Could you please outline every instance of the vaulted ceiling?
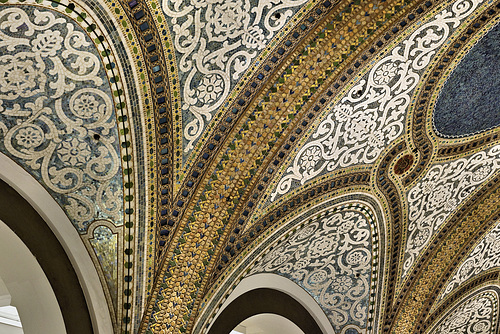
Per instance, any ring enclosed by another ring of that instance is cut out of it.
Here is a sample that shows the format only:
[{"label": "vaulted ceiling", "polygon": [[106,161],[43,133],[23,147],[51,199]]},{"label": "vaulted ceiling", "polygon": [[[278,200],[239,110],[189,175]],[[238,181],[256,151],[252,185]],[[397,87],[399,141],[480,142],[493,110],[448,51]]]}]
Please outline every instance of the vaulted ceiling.
[{"label": "vaulted ceiling", "polygon": [[65,213],[87,251],[97,272],[116,333],[207,333],[238,283],[252,276],[267,274],[282,276],[308,293],[318,304],[335,333],[455,333],[466,328],[467,333],[498,333],[500,258],[500,105],[500,2],[483,0],[372,0],[368,1],[294,0],[265,1],[251,0],[98,0],[4,0],[0,7],[0,151],[35,178]]}]

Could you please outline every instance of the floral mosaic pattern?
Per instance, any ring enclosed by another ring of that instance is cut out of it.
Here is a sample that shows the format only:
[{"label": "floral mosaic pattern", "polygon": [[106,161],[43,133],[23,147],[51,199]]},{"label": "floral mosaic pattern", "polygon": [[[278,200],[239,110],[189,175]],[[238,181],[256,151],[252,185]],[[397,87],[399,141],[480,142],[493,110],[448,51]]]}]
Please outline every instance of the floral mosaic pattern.
[{"label": "floral mosaic pattern", "polygon": [[476,295],[463,302],[460,306],[444,317],[429,333],[438,334],[491,334],[496,333],[496,323],[498,299],[498,294],[492,291],[488,291]]},{"label": "floral mosaic pattern", "polygon": [[95,46],[81,28],[58,13],[29,6],[10,7],[2,6],[0,12],[0,149],[20,164],[45,186],[63,208],[79,232],[84,233],[89,223],[95,219],[107,219],[116,224],[122,224],[123,201],[117,129],[111,92]]},{"label": "floral mosaic pattern", "polygon": [[314,297],[325,311],[335,329],[340,330],[349,325],[364,329],[367,322],[369,293],[371,288],[372,268],[372,259],[378,252],[372,248],[372,236],[369,219],[361,212],[347,210],[343,212],[328,213],[309,222],[300,228],[285,241],[277,245],[251,269],[250,274],[264,272],[272,272],[288,278],[300,285]]},{"label": "floral mosaic pattern", "polygon": [[408,193],[409,219],[408,234],[405,250],[403,272],[404,277],[409,271],[419,254],[430,241],[432,237],[441,226],[449,215],[484,182],[500,168],[500,144],[488,150],[476,153],[470,157],[459,159],[453,162],[434,166],[429,170],[422,180],[415,185]]},{"label": "floral mosaic pattern", "polygon": [[214,1],[198,0],[163,0],[162,7],[170,22],[174,37],[174,46],[179,58],[178,67],[181,75],[185,76],[182,95],[183,101],[182,110],[188,115],[184,127],[184,137],[187,142],[184,152],[189,152],[205,128],[205,123],[211,120],[213,114],[222,104],[238,80],[249,67],[255,58],[267,45],[275,35],[307,0],[281,0],[273,2],[253,0],[218,0]]},{"label": "floral mosaic pattern", "polygon": [[490,269],[500,267],[500,222],[495,228],[488,233],[470,253],[465,260],[460,265],[453,276],[449,281],[440,299],[442,299],[456,288],[471,278],[481,273]]},{"label": "floral mosaic pattern", "polygon": [[286,170],[286,174],[278,183],[277,188],[271,195],[272,201],[290,191],[293,185],[304,184],[322,173],[359,164],[369,164],[375,162],[385,147],[403,133],[406,112],[410,102],[411,96],[419,81],[422,73],[430,62],[438,49],[443,45],[460,22],[473,12],[481,1],[462,1],[435,16],[434,20],[422,25],[375,64],[368,73],[361,78],[338,103],[329,107],[329,112],[297,154],[291,165]]}]

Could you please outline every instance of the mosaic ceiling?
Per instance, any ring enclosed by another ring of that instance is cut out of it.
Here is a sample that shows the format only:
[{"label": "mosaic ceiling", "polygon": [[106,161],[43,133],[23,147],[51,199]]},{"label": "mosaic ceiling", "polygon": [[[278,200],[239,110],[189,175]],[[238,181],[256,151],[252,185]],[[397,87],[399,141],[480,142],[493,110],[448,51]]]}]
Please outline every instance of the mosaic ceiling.
[{"label": "mosaic ceiling", "polygon": [[497,333],[500,263],[500,111],[499,107],[500,85],[500,1],[486,0],[357,0],[353,1],[279,0],[275,1],[243,0],[120,0],[4,0],[0,4],[0,150],[39,182],[66,214],[92,259],[102,285],[116,333],[208,333],[220,307],[241,280],[264,272],[285,277],[309,294],[321,308],[336,333],[463,333]]}]

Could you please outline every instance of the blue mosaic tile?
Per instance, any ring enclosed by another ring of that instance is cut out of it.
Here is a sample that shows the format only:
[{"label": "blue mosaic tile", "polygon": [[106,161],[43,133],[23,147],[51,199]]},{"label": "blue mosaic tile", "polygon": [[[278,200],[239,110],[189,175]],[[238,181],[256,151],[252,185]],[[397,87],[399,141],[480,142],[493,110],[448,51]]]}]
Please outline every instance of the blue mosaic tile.
[{"label": "blue mosaic tile", "polygon": [[486,34],[468,53],[449,77],[443,88],[437,101],[433,116],[435,128],[439,134],[448,137],[461,137],[478,133],[500,125],[500,70],[500,27],[498,24]]},{"label": "blue mosaic tile", "polygon": [[59,204],[80,233],[85,233],[89,224],[96,219],[106,219],[120,226],[123,222],[123,203],[119,140],[112,94],[98,51],[91,40],[79,25],[59,13],[28,6],[4,6],[0,12],[2,39],[9,38],[9,43],[1,43],[0,70],[0,150],[18,163],[43,185]]}]

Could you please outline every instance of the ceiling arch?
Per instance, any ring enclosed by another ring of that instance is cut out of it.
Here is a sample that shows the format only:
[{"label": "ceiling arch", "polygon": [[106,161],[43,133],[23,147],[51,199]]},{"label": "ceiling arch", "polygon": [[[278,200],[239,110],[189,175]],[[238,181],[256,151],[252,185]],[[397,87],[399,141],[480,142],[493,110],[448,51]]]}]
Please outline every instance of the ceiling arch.
[{"label": "ceiling arch", "polygon": [[[330,191],[334,194],[337,186],[352,186],[351,182],[365,182],[372,190],[384,194],[384,210],[392,223],[391,244],[399,244],[406,234],[401,223],[408,207],[406,203],[396,200],[403,197],[404,189],[413,186],[439,158],[438,153],[450,161],[455,159],[447,156],[449,149],[440,145],[431,130],[422,131],[422,123],[432,119],[430,112],[422,113],[420,105],[428,103],[428,90],[423,81],[433,82],[430,75],[437,73],[436,68],[447,62],[454,53],[449,49],[457,45],[450,42],[463,37],[473,24],[478,31],[483,27],[477,21],[495,20],[488,3],[476,2],[440,4],[434,8],[432,1],[421,5],[399,7],[394,13],[398,19],[392,20],[378,41],[373,37],[373,46],[353,56],[351,68],[343,68],[325,88],[318,89],[324,81],[318,81],[318,87],[306,93],[300,104],[293,94],[308,80],[307,65],[312,74],[319,65],[320,43],[327,33],[315,40],[301,56],[315,61],[302,65],[300,57],[282,77],[276,76],[277,80],[260,103],[258,99],[250,100],[251,105],[245,109],[248,99],[242,99],[240,107],[236,106],[225,120],[221,120],[217,134],[203,146],[196,163],[192,166],[170,215],[162,223],[163,235],[160,240],[170,247],[161,251],[160,257],[165,259],[165,266],[159,277],[163,285],[158,291],[160,301],[152,307],[153,313],[168,314],[161,311],[165,302],[177,286],[181,289],[173,294],[178,298],[189,291],[188,309],[199,307],[197,301],[192,296],[207,283],[206,279],[197,279],[195,272],[202,278],[204,271],[216,270],[215,278],[224,276],[233,266],[232,261],[246,250],[250,242],[257,240],[279,217],[299,203],[308,203],[310,197],[317,198]],[[370,59],[372,65],[365,67],[375,74],[376,59],[383,59],[386,51],[405,41],[404,36],[411,36],[412,31],[418,44],[426,40],[421,37],[428,33],[429,40],[439,41],[428,59],[416,62],[419,78],[415,78],[415,91],[409,95],[418,97],[419,105],[413,100],[407,105],[411,115],[401,125],[403,136],[384,147],[384,153],[376,159],[374,169],[368,161],[356,169],[356,174],[330,172],[300,189],[295,189],[292,196],[274,205],[266,203],[273,189],[268,185],[269,179],[278,178],[287,158],[294,160],[304,140],[304,130],[313,131],[309,124],[319,124],[322,107],[328,99],[342,97],[333,91],[354,91],[356,76],[362,77],[362,61]],[[491,147],[490,140],[476,136],[463,141],[461,152],[468,150],[472,153]],[[404,287],[398,290],[392,280],[401,280],[396,271],[391,268],[387,304],[398,293],[406,299],[408,290]],[[363,12],[363,6],[350,8],[339,8],[340,20]],[[233,127],[236,118],[239,130],[226,149],[222,149],[227,131]],[[396,178],[394,168],[403,157],[412,162]],[[164,328],[173,328],[179,324],[177,311],[173,310]],[[393,247],[392,267],[396,268],[401,249]],[[175,278],[194,277],[195,283],[185,285]],[[398,314],[398,307],[386,310],[388,319]],[[277,134],[271,141],[263,135],[271,131]],[[251,111],[247,119],[239,117],[242,110]],[[389,330],[396,324],[392,321],[380,327]],[[259,212],[253,217],[254,208],[262,209],[267,205],[271,208]],[[435,24],[437,33],[432,34],[426,27]],[[327,25],[318,31],[325,32],[336,27]],[[154,331],[156,324],[154,320],[146,327]],[[184,258],[190,251],[195,261]],[[216,263],[212,264],[213,254],[219,254]],[[426,70],[422,67],[427,60],[430,64]],[[194,266],[198,257],[203,265]],[[187,267],[178,267],[179,262],[187,263]],[[421,15],[424,20],[412,21]],[[289,112],[286,122],[283,111]],[[280,92],[282,99],[274,98]],[[410,280],[416,279],[412,271]],[[348,52],[341,59],[350,57]],[[377,26],[384,26],[382,20]],[[253,96],[250,89],[247,96]],[[267,120],[270,110],[272,114]]]},{"label": "ceiling arch", "polygon": [[[136,281],[131,277],[134,225],[135,193],[140,194],[143,189],[134,189],[135,181],[145,181],[143,170],[134,174],[133,164],[145,153],[142,141],[131,140],[131,135],[141,133],[144,116],[139,113],[145,101],[144,96],[123,93],[137,91],[135,75],[143,71],[130,64],[130,54],[135,51],[124,47],[124,32],[117,30],[116,21],[104,19],[111,11],[106,5],[94,4],[46,1],[21,4],[17,0],[1,5],[4,48],[4,77],[2,101],[2,139],[3,151],[20,164],[51,192],[85,240],[88,226],[104,220],[123,231],[115,231],[120,237],[115,239],[117,248],[125,251],[121,254],[103,253],[119,273],[115,276],[105,275],[102,269],[95,250],[91,246],[88,250],[102,281],[111,312],[115,331],[131,326],[131,300],[143,298],[144,276],[138,275]],[[19,72],[24,67],[26,72],[36,76],[32,78]],[[126,247],[122,247],[125,232],[128,238]],[[145,249],[144,240],[139,246],[141,255]],[[145,256],[136,266],[143,269]],[[146,215],[139,215],[143,228]],[[132,44],[136,44],[133,36],[129,35]],[[137,125],[131,130],[131,122]],[[120,14],[115,7],[114,14]]]},{"label": "ceiling arch", "polygon": [[[453,117],[467,120],[468,106],[443,107],[446,92],[459,82],[464,91],[482,84],[479,78],[465,75],[471,59],[497,47],[494,36],[500,17],[500,4],[493,0],[433,0],[275,1],[270,5],[256,1],[60,0],[8,0],[0,6],[0,11],[18,13],[0,19],[4,52],[0,69],[7,73],[9,58],[18,57],[29,73],[0,76],[0,119],[4,124],[1,143],[25,154],[16,161],[48,188],[44,174],[64,188],[61,194],[52,193],[66,213],[76,226],[100,279],[116,333],[195,333],[209,322],[219,303],[252,268],[267,269],[251,262],[265,255],[273,240],[292,235],[313,211],[338,206],[341,201],[369,206],[380,227],[378,263],[362,274],[378,275],[375,290],[370,290],[373,312],[372,331],[387,333],[424,333],[446,315],[452,305],[466,305],[463,297],[499,278],[496,265],[456,285],[444,298],[440,298],[462,265],[499,222],[497,155],[499,127],[495,123],[444,136],[436,126],[437,114],[446,108],[446,124],[455,127]],[[34,146],[40,138],[53,145],[53,154],[25,161],[44,145]],[[73,118],[76,101],[86,102],[87,112]],[[90,211],[76,209],[72,199],[83,196]],[[485,103],[486,119],[495,119],[495,102]],[[72,192],[69,183],[79,177],[83,181]],[[94,210],[94,215],[78,222],[74,218]],[[54,24],[44,31],[34,29],[53,20]],[[496,88],[484,82],[484,92],[490,94]],[[84,89],[85,99],[68,95]],[[94,101],[101,101],[99,111],[91,111]],[[292,262],[289,276],[299,274]],[[41,93],[40,82],[52,82]],[[64,166],[72,165],[70,174],[63,174]],[[77,38],[66,38],[71,28]],[[103,177],[108,172],[115,177],[111,181]],[[79,50],[71,55],[67,45]],[[35,124],[26,120],[37,114]]]},{"label": "ceiling arch", "polygon": [[[62,209],[41,184],[12,160],[0,152],[0,163],[2,167],[0,173],[0,178],[3,185],[3,200],[5,212],[1,218],[21,239],[36,257],[40,251],[45,262],[55,262],[45,269],[45,263],[40,264],[52,284],[56,285],[60,279],[56,268],[71,268],[69,276],[64,276],[63,280],[70,278],[70,286],[75,283],[71,271],[77,276],[84,294],[94,331],[100,333],[108,333],[113,330],[113,324],[109,310],[108,300],[105,296],[105,288],[101,287],[102,282],[93,263],[91,257],[80,240],[78,233]],[[48,236],[48,240],[40,244],[42,234]],[[61,260],[55,261],[54,253],[59,254]],[[20,221],[19,215],[23,220],[22,226],[18,226]],[[55,243],[49,247],[44,243]],[[66,298],[65,294],[58,298]],[[36,233],[39,228],[41,234]],[[68,258],[70,263],[65,262]],[[69,293],[75,288],[74,286]]]},{"label": "ceiling arch", "polygon": [[[6,266],[8,259],[2,267],[2,277],[12,279],[12,288],[16,289],[14,296],[18,295],[22,307],[21,311],[30,309],[26,302],[26,297],[20,286],[24,286],[36,295],[36,287],[41,288],[40,295],[35,298],[37,305],[43,306],[43,299],[47,298],[48,309],[46,310],[48,319],[54,319],[55,323],[53,329],[58,332],[93,333],[93,325],[83,290],[79,283],[78,277],[66,253],[54,234],[34,208],[13,189],[4,182],[0,180],[2,186],[0,218],[2,222],[3,234],[15,233],[18,242],[8,243],[15,247],[20,247],[20,262],[24,261],[28,267],[10,271]],[[36,274],[32,282],[23,280],[22,270],[26,270],[25,275],[31,272]],[[28,322],[28,330],[33,331],[37,329],[36,325]],[[105,316],[96,316],[93,320],[99,319],[98,323],[107,320]],[[30,256],[34,256],[36,260],[35,264],[30,262]],[[50,325],[41,327],[50,330]],[[43,243],[38,243],[39,239],[43,239]],[[100,332],[101,328],[96,328],[96,332]],[[23,318],[28,315],[20,313]],[[37,318],[43,322],[43,318]]]},{"label": "ceiling arch", "polygon": [[121,192],[123,185],[118,172],[121,168],[118,144],[118,132],[111,90],[97,50],[82,28],[58,12],[31,6],[1,6],[0,18],[2,25],[3,40],[2,105],[2,151],[20,164],[40,181],[65,210],[79,232],[83,234],[94,217],[111,220],[117,225],[123,224],[123,213],[119,202],[124,201]]},{"label": "ceiling arch", "polygon": [[496,308],[498,307],[498,286],[489,286],[467,296],[463,297],[463,299],[453,307],[440,319],[436,323],[433,327],[429,329],[428,333],[451,333],[465,330],[468,333],[494,333],[498,331],[498,312]]},{"label": "ceiling arch", "polygon": [[[279,291],[284,293],[296,300],[312,317],[314,321],[320,328],[323,333],[335,332],[330,322],[314,298],[299,286],[290,280],[277,274],[261,273],[248,276],[241,279],[231,292],[221,300],[219,306],[212,309],[207,308],[203,315],[200,316],[195,327],[197,332],[202,332],[209,328],[214,319],[217,319],[223,310],[238,297],[250,291],[258,289],[269,289]],[[252,313],[256,310],[250,310]]]},{"label": "ceiling arch", "polygon": [[226,307],[213,323],[207,333],[223,333],[228,332],[235,328],[238,324],[252,316],[268,313],[284,317],[293,323],[305,333],[318,334],[324,333],[304,307],[297,301],[285,293],[277,290],[267,289],[254,289],[239,296]]},{"label": "ceiling arch", "polygon": [[317,214],[315,218],[304,222],[286,239],[279,239],[266,251],[266,255],[259,260],[250,270],[249,275],[261,272],[269,272],[284,276],[298,284],[315,298],[329,318],[337,333],[350,328],[360,331],[373,329],[372,323],[368,321],[371,308],[368,306],[375,302],[369,299],[372,291],[377,289],[371,282],[377,282],[376,268],[378,267],[379,252],[377,236],[377,226],[368,212],[363,215],[362,208],[355,208],[333,209]]},{"label": "ceiling arch", "polygon": [[[385,243],[384,220],[376,199],[361,193],[353,193],[353,195],[328,200],[305,210],[296,217],[288,215],[281,218],[268,231],[263,242],[254,241],[249,254],[241,254],[233,265],[226,269],[226,276],[222,276],[212,284],[212,288],[206,294],[215,296],[203,303],[201,317],[206,325],[210,324],[207,319],[219,303],[226,299],[223,294],[234,288],[234,282],[243,282],[267,273],[283,276],[311,295],[326,314],[336,333],[349,328],[370,332],[377,327],[373,315],[377,311],[368,305],[375,305],[380,302],[373,291],[382,291],[381,283],[385,256],[383,251]],[[365,262],[350,263],[347,257],[361,259]],[[199,321],[197,330],[201,330],[203,322]],[[324,251],[314,251],[319,247],[326,247]],[[313,281],[315,276],[324,278],[319,281]],[[345,305],[351,305],[350,309],[345,309]],[[351,197],[356,197],[356,201],[351,201]],[[374,269],[367,269],[374,264]],[[367,315],[370,314],[370,325]],[[367,253],[367,247],[372,251]]]}]

